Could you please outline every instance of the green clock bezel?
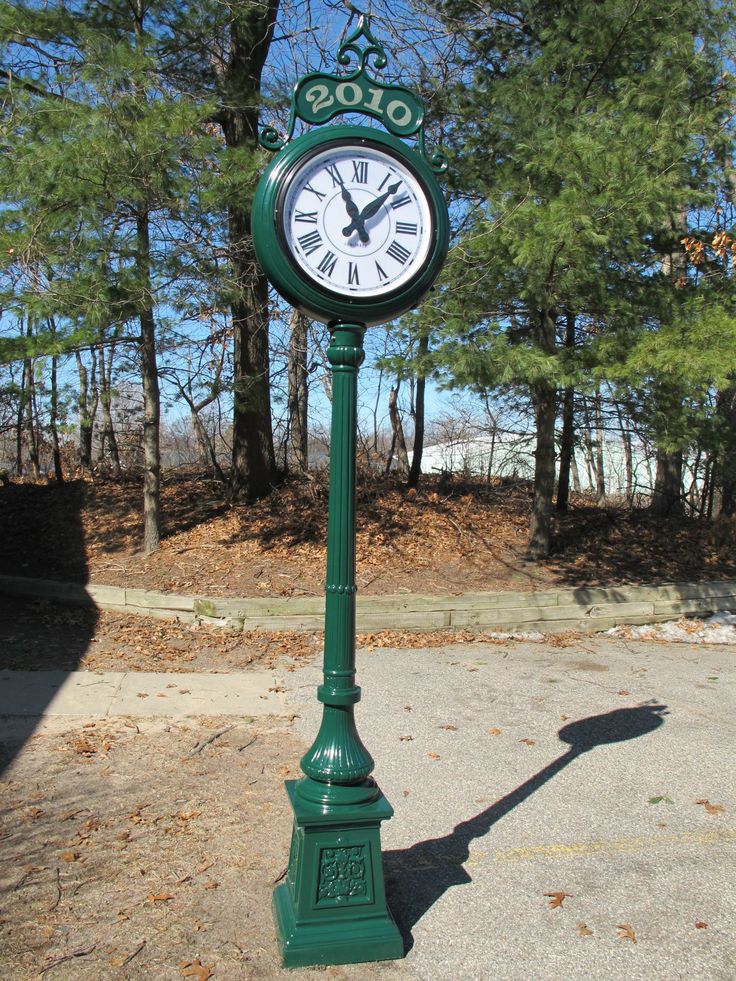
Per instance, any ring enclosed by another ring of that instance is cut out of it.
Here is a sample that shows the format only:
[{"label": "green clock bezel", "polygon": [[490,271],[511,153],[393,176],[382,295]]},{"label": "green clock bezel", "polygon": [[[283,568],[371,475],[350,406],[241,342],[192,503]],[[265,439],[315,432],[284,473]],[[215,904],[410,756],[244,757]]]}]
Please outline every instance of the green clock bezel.
[{"label": "green clock bezel", "polygon": [[[446,256],[449,242],[449,222],[446,203],[431,168],[422,157],[391,134],[368,127],[337,125],[305,134],[285,146],[274,159],[261,177],[254,198],[252,213],[253,244],[257,259],[271,284],[282,297],[313,319],[327,323],[349,322],[372,326],[388,322],[417,305],[439,274]],[[315,155],[330,147],[347,145],[372,146],[398,158],[414,175],[425,189],[432,213],[432,240],[426,261],[414,277],[395,291],[375,298],[350,296],[321,286],[304,274],[292,258],[285,242],[281,225],[280,207],[294,172]]]}]

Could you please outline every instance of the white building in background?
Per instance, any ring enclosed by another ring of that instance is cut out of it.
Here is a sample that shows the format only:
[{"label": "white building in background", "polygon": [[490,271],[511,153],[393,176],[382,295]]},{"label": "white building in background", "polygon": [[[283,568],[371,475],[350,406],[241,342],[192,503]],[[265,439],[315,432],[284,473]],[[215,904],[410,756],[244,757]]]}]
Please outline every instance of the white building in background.
[{"label": "white building in background", "polygon": [[[422,471],[427,474],[444,472],[496,478],[510,477],[530,480],[534,476],[535,435],[498,432],[493,435],[463,438],[425,446],[422,458]],[[603,458],[606,494],[615,497],[625,496],[627,491],[624,444],[622,440],[609,439],[603,445]],[[649,497],[653,489],[654,475],[653,462],[648,457],[642,444],[632,443],[633,493]],[[594,467],[579,445],[575,450],[575,464],[581,492],[596,492]],[[571,488],[574,482],[574,474],[571,474]]]}]

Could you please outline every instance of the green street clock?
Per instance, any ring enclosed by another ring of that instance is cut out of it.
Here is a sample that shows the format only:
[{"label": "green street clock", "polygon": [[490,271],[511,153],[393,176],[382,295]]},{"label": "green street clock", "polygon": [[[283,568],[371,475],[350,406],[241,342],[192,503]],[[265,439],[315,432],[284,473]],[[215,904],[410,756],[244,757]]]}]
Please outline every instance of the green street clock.
[{"label": "green street clock", "polygon": [[[304,76],[295,86],[287,135],[282,140],[271,126],[261,132],[260,143],[269,150],[280,150],[263,175],[257,188],[252,211],[252,232],[256,256],[272,285],[285,299],[312,318],[328,323],[350,322],[369,326],[387,322],[416,305],[437,277],[447,253],[449,234],[447,207],[435,176],[447,167],[442,153],[425,153],[422,102],[409,88],[381,83],[369,69],[386,67],[386,53],[372,34],[363,15],[356,30],[339,48],[337,62],[346,66],[356,56],[361,64],[349,74],[335,75],[318,72]],[[343,113],[360,114],[376,119],[387,131],[365,126],[331,125],[292,139],[297,119],[318,126]],[[417,137],[417,149],[407,146],[401,137]]]},{"label": "green street clock", "polygon": [[[274,288],[290,303],[329,326],[330,342],[326,355],[332,369],[332,403],[323,680],[316,695],[324,707],[319,733],[301,761],[303,779],[286,781],[294,818],[288,870],[273,893],[273,912],[285,967],[363,962],[404,957],[404,940],[387,904],[379,828],[394,812],[371,775],[375,763],[357,733],[353,709],[362,694],[356,682],[355,623],[356,610],[355,551],[357,374],[364,357],[365,327],[389,321],[417,304],[434,281],[446,256],[449,238],[447,207],[434,175],[446,167],[440,154],[425,154],[422,104],[415,94],[402,86],[382,84],[367,68],[385,68],[386,57],[362,14],[357,28],[338,49],[338,63],[344,67],[357,55],[360,67],[347,74],[312,73],[300,79],[294,90],[288,132],[283,140],[269,127],[259,137],[263,147],[279,151],[259,182],[252,209],[252,232],[256,256]],[[333,124],[292,139],[296,118],[319,127],[340,113],[361,113],[381,123],[384,128]],[[416,148],[409,148],[401,138],[417,136]]]},{"label": "green street clock", "polygon": [[422,157],[390,134],[366,127],[334,126],[307,134],[287,145],[270,165],[259,185],[253,206],[253,237],[257,258],[275,289],[288,301],[314,319],[330,323],[345,320],[368,326],[388,321],[416,305],[438,275],[447,252],[448,225],[446,204],[431,169]]}]

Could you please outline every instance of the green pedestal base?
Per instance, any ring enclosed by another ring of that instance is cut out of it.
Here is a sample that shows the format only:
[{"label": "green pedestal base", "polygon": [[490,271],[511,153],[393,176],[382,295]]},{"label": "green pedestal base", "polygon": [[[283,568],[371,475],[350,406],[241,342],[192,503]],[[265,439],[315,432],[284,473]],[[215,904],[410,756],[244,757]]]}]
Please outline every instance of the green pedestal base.
[{"label": "green pedestal base", "polygon": [[287,781],[285,786],[295,814],[288,873],[284,883],[276,887],[273,897],[273,909],[284,966],[289,967],[351,963],[403,958],[404,954],[403,940],[386,904],[380,841],[380,822],[392,817],[392,809],[372,780],[366,780],[362,786],[368,799],[358,803],[318,804],[309,799],[309,791],[315,789],[311,781]]}]

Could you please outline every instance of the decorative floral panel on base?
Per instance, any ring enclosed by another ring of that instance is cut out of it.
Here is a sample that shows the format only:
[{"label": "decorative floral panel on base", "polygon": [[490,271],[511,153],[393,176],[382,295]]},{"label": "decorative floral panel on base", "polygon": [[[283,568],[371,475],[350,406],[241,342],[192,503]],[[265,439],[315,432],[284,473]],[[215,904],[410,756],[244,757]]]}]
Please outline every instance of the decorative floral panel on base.
[{"label": "decorative floral panel on base", "polygon": [[365,844],[347,847],[321,849],[320,857],[317,906],[328,905],[362,903],[370,900],[368,884],[368,870]]}]

